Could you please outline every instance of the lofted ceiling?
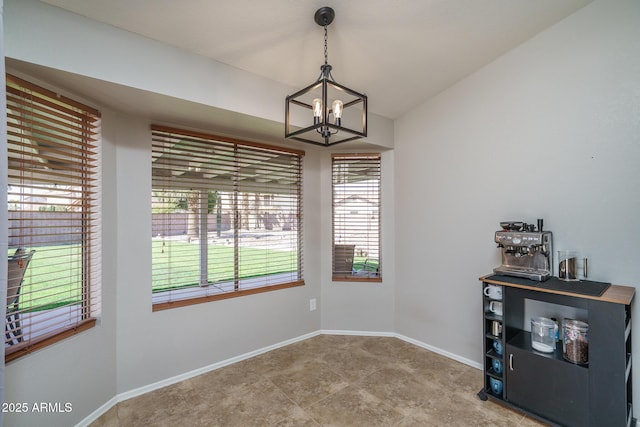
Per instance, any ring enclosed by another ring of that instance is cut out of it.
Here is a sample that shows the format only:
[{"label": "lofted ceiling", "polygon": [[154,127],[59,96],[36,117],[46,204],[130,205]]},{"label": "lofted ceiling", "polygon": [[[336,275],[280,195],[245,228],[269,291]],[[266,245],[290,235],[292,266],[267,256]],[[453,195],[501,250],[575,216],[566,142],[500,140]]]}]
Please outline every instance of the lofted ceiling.
[{"label": "lofted ceiling", "polygon": [[318,7],[331,6],[337,15],[328,30],[328,57],[336,81],[368,95],[370,111],[387,118],[395,119],[545,29],[586,5],[593,0],[297,0],[40,0],[45,3],[121,28],[291,86],[301,88],[316,80],[324,57],[323,28],[314,23],[313,16]]}]

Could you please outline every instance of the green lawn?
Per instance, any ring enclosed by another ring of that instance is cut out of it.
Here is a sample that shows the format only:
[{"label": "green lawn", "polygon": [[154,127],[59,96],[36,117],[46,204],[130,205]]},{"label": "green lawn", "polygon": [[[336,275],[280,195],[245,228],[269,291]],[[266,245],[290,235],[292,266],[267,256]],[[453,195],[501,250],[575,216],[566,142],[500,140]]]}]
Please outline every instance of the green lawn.
[{"label": "green lawn", "polygon": [[[26,272],[21,291],[20,308],[27,311],[39,311],[79,302],[81,295],[81,285],[68,285],[73,281],[80,282],[81,266],[80,245],[36,247],[34,256]],[[239,276],[245,278],[294,271],[297,264],[297,253],[293,251],[283,251],[249,248],[240,248]],[[182,255],[179,260],[173,259],[170,265],[171,281],[155,279],[152,284],[152,292],[158,292],[178,288],[198,286],[199,274],[198,266],[199,252],[199,245],[183,242],[171,242],[172,254],[178,252]],[[233,247],[220,245],[209,245],[208,250],[210,283],[233,280],[234,269],[233,254]],[[154,240],[152,244],[152,260],[154,272],[160,274],[168,271],[165,266],[169,251],[162,252],[162,242]],[[16,249],[11,249],[8,253],[12,255]]]},{"label": "green lawn", "polygon": [[[36,251],[26,271],[20,292],[20,309],[31,311],[45,310],[71,304],[80,300],[81,292],[81,286],[72,286],[68,283],[81,275],[80,244],[75,245],[69,245],[34,247]],[[7,252],[12,255],[16,249],[11,249]]]},{"label": "green lawn", "polygon": [[[166,242],[171,246],[169,250],[166,245],[163,253],[163,242],[155,239],[152,246],[153,274],[160,279],[155,279],[152,284],[153,292],[185,287],[198,286],[199,278],[198,262],[199,258],[199,245],[182,242]],[[267,249],[260,249],[245,247],[239,247],[239,278],[247,278],[294,271],[297,264],[297,251],[286,251]],[[222,245],[208,245],[208,252],[208,275],[210,283],[232,281],[234,277],[234,251],[232,246]],[[170,266],[170,274],[171,280],[162,279],[162,277],[169,277],[169,272],[166,266]],[[169,253],[172,257],[172,261],[168,263]]]},{"label": "green lawn", "polygon": [[[36,251],[26,273],[21,292],[20,308],[27,311],[39,311],[80,302],[81,292],[80,285],[74,286],[67,284],[75,279],[78,283],[81,272],[80,245],[35,247]],[[171,280],[155,279],[152,284],[152,292],[160,292],[171,289],[198,286],[199,276],[198,264],[199,254],[199,245],[182,242],[170,242],[171,252],[158,240],[153,240],[152,245],[152,263],[155,277],[160,277],[164,274],[169,278],[167,266],[170,265]],[[241,247],[239,251],[239,278],[247,278],[294,271],[297,264],[297,251],[282,251]],[[210,245],[208,249],[209,269],[209,278],[211,283],[231,281],[234,274],[233,247],[224,245]],[[365,258],[358,257],[354,258],[354,269],[362,269]],[[167,262],[170,252],[172,257],[169,265]],[[13,254],[13,248],[8,255]]]}]

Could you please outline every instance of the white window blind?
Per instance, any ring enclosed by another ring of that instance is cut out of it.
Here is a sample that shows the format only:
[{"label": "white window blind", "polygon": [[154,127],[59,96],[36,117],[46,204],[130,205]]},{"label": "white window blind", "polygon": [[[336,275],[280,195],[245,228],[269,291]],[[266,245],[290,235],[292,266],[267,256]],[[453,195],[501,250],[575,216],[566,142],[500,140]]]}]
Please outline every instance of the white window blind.
[{"label": "white window blind", "polygon": [[152,129],[152,288],[154,311],[162,309],[293,286],[302,285],[302,219],[301,184],[302,152],[154,125]]},{"label": "white window blind", "polygon": [[333,154],[332,159],[333,260],[333,280],[381,281],[381,254],[381,159],[380,154]]},{"label": "white window blind", "polygon": [[98,145],[100,130],[100,114],[96,110],[11,75],[7,75],[8,181],[9,254],[7,316],[5,323],[5,352],[7,361],[94,325],[99,309],[100,246],[99,179]]}]

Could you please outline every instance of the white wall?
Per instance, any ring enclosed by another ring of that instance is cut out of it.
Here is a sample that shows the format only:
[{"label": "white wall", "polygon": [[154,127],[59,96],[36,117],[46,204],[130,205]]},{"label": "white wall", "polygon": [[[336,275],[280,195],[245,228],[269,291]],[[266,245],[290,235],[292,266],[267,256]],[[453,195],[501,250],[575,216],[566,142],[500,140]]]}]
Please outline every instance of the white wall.
[{"label": "white wall", "polygon": [[[598,0],[463,80],[397,121],[395,134],[396,270],[396,332],[478,362],[482,361],[480,277],[501,263],[493,238],[501,220],[523,220],[530,223],[544,217],[546,229],[553,231],[556,249],[575,249],[589,255],[592,279],[634,286],[640,283],[640,222],[637,215],[640,210],[640,29],[640,3],[636,0]],[[635,355],[640,354],[640,313],[635,313],[634,327]],[[634,388],[640,390],[640,371],[634,371]]]}]

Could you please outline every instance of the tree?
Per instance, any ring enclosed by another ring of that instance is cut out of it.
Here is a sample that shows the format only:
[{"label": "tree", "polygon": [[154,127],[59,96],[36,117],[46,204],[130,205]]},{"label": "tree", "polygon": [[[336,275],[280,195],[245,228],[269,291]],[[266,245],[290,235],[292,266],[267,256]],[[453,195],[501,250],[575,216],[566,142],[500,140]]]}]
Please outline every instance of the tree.
[{"label": "tree", "polygon": [[[199,211],[201,190],[190,190],[184,194],[184,196],[180,198],[176,204],[176,208],[186,210],[188,215],[187,220],[187,237],[199,237]],[[207,198],[207,214],[213,213],[217,203],[218,197],[218,192],[213,190],[209,190]]]}]

